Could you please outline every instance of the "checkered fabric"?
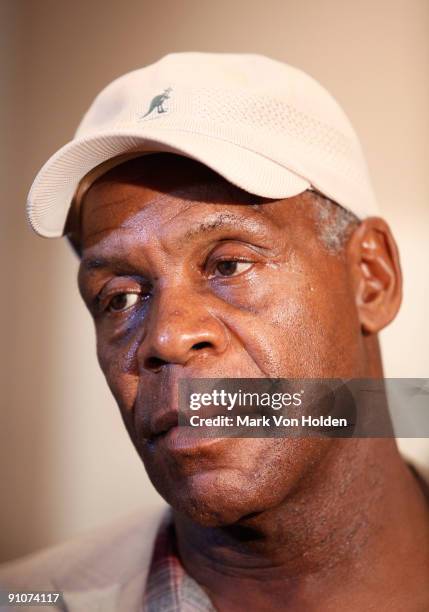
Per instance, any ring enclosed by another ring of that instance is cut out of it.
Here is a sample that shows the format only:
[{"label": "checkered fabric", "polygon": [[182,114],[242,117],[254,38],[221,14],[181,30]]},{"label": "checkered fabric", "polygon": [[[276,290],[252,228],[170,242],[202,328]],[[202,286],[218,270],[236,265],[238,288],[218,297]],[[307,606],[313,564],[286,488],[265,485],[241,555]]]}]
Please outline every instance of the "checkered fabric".
[{"label": "checkered fabric", "polygon": [[161,525],[157,535],[145,590],[143,612],[216,612],[204,590],[186,573],[178,554],[175,528],[172,520],[169,516]]}]

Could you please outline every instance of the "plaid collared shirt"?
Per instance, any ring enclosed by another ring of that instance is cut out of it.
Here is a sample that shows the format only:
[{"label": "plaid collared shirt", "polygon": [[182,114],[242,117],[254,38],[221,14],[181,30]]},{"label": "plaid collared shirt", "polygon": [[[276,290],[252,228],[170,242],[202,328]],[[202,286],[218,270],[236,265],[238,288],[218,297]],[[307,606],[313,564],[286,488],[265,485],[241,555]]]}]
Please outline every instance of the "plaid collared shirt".
[{"label": "plaid collared shirt", "polygon": [[143,612],[215,612],[215,609],[203,589],[186,572],[180,561],[178,554],[175,529],[172,519],[168,517],[161,525],[157,535],[145,590]]}]

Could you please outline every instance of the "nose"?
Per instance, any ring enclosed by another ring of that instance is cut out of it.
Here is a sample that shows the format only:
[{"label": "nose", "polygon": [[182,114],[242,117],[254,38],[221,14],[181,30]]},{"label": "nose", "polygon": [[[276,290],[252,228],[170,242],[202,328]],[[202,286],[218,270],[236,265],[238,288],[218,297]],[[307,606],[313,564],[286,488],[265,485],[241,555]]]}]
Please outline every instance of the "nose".
[{"label": "nose", "polygon": [[138,359],[140,367],[147,371],[156,372],[162,369],[167,364],[175,364],[186,365],[191,361],[208,355],[219,356],[224,352],[228,344],[228,333],[225,326],[208,308],[201,296],[190,296],[178,288],[163,291],[155,300],[150,313],[145,322],[146,332],[139,348]]}]

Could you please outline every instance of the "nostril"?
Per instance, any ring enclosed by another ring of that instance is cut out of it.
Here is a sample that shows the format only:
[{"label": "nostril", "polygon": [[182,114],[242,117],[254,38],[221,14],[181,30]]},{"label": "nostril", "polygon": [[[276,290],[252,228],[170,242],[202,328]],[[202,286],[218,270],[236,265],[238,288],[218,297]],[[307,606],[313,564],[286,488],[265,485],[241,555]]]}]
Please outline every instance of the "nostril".
[{"label": "nostril", "polygon": [[155,371],[159,371],[163,366],[167,364],[167,362],[159,358],[155,357],[149,357],[145,362],[145,368],[149,370]]},{"label": "nostril", "polygon": [[210,342],[204,341],[205,342],[200,342],[195,344],[192,346],[192,350],[201,350],[205,348],[209,348],[213,346],[212,345]]},{"label": "nostril", "polygon": [[165,366],[176,363],[184,365],[194,351],[200,351],[207,348],[213,349],[213,342],[205,341],[194,343],[189,349],[189,345],[176,347],[175,351],[171,350],[168,354],[164,354],[167,358],[166,360],[156,356],[156,350],[154,355],[148,357],[143,360],[143,366],[146,371],[158,372]]}]

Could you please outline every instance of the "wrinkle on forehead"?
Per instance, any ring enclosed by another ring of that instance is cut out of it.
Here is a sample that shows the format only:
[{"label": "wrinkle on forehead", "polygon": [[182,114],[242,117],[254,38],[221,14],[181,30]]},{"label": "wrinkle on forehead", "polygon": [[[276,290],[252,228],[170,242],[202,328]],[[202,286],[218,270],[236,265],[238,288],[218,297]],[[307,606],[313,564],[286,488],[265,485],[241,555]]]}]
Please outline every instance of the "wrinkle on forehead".
[{"label": "wrinkle on forehead", "polygon": [[143,209],[129,216],[120,227],[113,227],[91,234],[91,239],[99,234],[98,246],[102,248],[114,243],[117,251],[120,243],[124,245],[129,244],[124,250],[129,250],[134,245],[149,245],[155,239],[167,252],[171,251],[176,252],[181,245],[189,243],[203,235],[217,234],[218,231],[223,230],[230,236],[235,235],[237,228],[242,232],[247,232],[255,238],[263,239],[267,231],[275,231],[275,227],[269,218],[263,217],[255,211],[246,210],[246,215],[243,211],[227,210],[216,210],[215,206],[205,205],[203,209],[196,214],[188,213],[189,210],[199,206],[198,203],[191,203],[163,220],[154,220],[151,215],[148,219],[147,211]]},{"label": "wrinkle on forehead", "polygon": [[[211,218],[211,213],[222,214],[235,214],[234,222],[241,225],[263,219],[272,227],[284,229],[305,202],[302,195],[289,198],[285,207],[285,200],[274,200],[253,195],[232,184],[205,166],[193,160],[175,155],[162,153],[134,159],[114,168],[95,181],[86,194],[82,202],[79,240],[84,248],[95,245],[108,236],[114,234],[125,236],[125,230],[143,238],[147,232],[157,233],[173,230],[177,235],[182,234],[185,240],[193,237],[196,232],[213,230],[226,220]],[[207,224],[201,228],[202,215]],[[191,210],[196,206],[195,214]]]},{"label": "wrinkle on forehead", "polygon": [[[220,182],[200,183],[172,189],[167,193],[154,192],[143,185],[127,184],[119,184],[107,181],[89,191],[83,204],[84,209],[82,213],[83,239],[92,241],[100,234],[128,228],[139,229],[143,224],[151,226],[156,222],[162,227],[173,222],[176,218],[184,216],[193,206],[210,205],[245,206],[253,212],[259,211],[263,199],[243,191],[224,181]],[[154,214],[154,209],[158,209],[158,214]],[[193,220],[188,218],[190,224]]]}]

